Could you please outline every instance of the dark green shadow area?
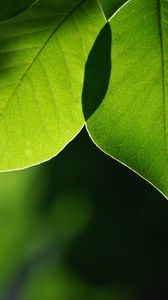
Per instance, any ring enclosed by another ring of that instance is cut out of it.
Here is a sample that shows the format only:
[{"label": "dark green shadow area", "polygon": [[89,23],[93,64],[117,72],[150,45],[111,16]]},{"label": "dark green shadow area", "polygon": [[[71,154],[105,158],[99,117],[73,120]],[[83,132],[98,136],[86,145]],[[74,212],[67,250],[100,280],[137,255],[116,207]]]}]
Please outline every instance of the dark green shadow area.
[{"label": "dark green shadow area", "polygon": [[99,0],[100,4],[101,4],[104,11],[104,13],[107,19],[109,19],[123,4],[127,2],[127,0]]},{"label": "dark green shadow area", "polygon": [[0,22],[3,21],[8,20],[8,19],[17,15],[27,9],[27,8],[38,1],[34,0],[4,0],[0,0]]},{"label": "dark green shadow area", "polygon": [[111,53],[112,37],[111,28],[108,22],[101,31],[97,38],[89,55],[85,68],[84,86],[83,88],[82,99],[83,111],[86,122],[91,115],[95,112],[103,100],[107,91],[111,72]]}]

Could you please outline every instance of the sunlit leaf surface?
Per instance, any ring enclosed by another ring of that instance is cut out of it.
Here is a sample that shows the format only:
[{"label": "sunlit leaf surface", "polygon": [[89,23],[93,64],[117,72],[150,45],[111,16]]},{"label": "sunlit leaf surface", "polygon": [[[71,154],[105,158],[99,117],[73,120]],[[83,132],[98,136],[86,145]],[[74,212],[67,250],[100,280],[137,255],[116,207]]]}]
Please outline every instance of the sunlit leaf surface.
[{"label": "sunlit leaf surface", "polygon": [[112,34],[112,47],[111,54],[112,64],[111,77],[108,90],[105,98],[87,122],[88,130],[94,141],[103,151],[125,164],[145,178],[159,189],[164,195],[168,197],[168,108],[167,104],[168,98],[168,32],[167,28],[168,18],[168,2],[152,0],[148,1],[142,0],[134,0],[129,2],[116,14],[111,18],[110,23]]},{"label": "sunlit leaf surface", "polygon": [[85,63],[90,50],[97,36],[105,21],[99,5],[95,0],[80,1],[74,0],[69,1],[45,0],[41,0],[29,10],[14,18],[9,22],[1,23],[0,28],[0,140],[0,170],[16,169],[37,164],[54,156],[79,132],[84,123],[81,101]]}]

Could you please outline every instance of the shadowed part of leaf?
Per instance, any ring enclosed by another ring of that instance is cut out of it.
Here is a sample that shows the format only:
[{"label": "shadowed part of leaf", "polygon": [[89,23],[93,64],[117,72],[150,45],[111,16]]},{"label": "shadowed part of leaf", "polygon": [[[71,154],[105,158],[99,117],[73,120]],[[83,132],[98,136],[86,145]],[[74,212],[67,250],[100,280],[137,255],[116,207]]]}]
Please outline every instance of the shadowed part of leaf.
[{"label": "shadowed part of leaf", "polygon": [[17,15],[22,12],[28,8],[33,4],[37,2],[37,0],[4,0],[0,0],[0,21],[4,21],[8,19]]},{"label": "shadowed part of leaf", "polygon": [[93,113],[94,113],[101,103],[104,98],[107,91],[111,72],[111,43],[112,38],[111,29],[108,22],[101,31],[97,38],[91,51],[88,58],[85,69],[84,87],[83,88],[82,99],[83,111],[86,122]]},{"label": "shadowed part of leaf", "polygon": [[116,0],[118,1],[114,0],[99,0],[100,3],[104,11],[104,13],[107,19],[109,19],[123,4],[127,2],[127,0]]}]

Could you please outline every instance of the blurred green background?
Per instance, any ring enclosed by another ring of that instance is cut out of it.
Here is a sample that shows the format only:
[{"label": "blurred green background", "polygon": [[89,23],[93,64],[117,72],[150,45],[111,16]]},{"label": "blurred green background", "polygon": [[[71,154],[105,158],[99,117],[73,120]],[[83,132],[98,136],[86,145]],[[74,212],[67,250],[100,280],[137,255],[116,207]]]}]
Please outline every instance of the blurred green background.
[{"label": "blurred green background", "polygon": [[82,300],[86,299],[101,300],[116,300],[161,299],[167,292],[167,256],[168,202],[150,185],[131,171],[104,154],[92,143],[84,128],[79,136],[64,149],[57,157],[42,165],[22,171],[0,174],[0,300]]}]

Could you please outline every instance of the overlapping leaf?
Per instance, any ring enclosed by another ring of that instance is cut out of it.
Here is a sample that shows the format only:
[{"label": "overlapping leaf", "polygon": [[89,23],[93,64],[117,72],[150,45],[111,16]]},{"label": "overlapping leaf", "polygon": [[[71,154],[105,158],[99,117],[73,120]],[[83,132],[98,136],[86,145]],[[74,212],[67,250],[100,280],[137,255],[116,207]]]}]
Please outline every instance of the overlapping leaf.
[{"label": "overlapping leaf", "polygon": [[99,0],[100,3],[102,7],[107,19],[109,19],[117,10],[118,9],[127,1],[129,0]]},{"label": "overlapping leaf", "polygon": [[112,17],[110,21],[110,25],[112,30],[112,48],[111,52],[112,64],[112,69],[110,83],[105,99],[96,109],[87,122],[88,130],[94,141],[101,149],[113,157],[125,164],[145,178],[154,185],[168,198],[168,90],[168,32],[167,28],[168,20],[168,0],[133,0],[129,2]]},{"label": "overlapping leaf", "polygon": [[16,169],[37,164],[50,158],[57,154],[79,131],[84,123],[81,101],[85,62],[96,37],[103,25],[105,21],[97,1],[93,0],[80,1],[76,0],[42,0],[24,13],[0,25],[0,170]]}]

